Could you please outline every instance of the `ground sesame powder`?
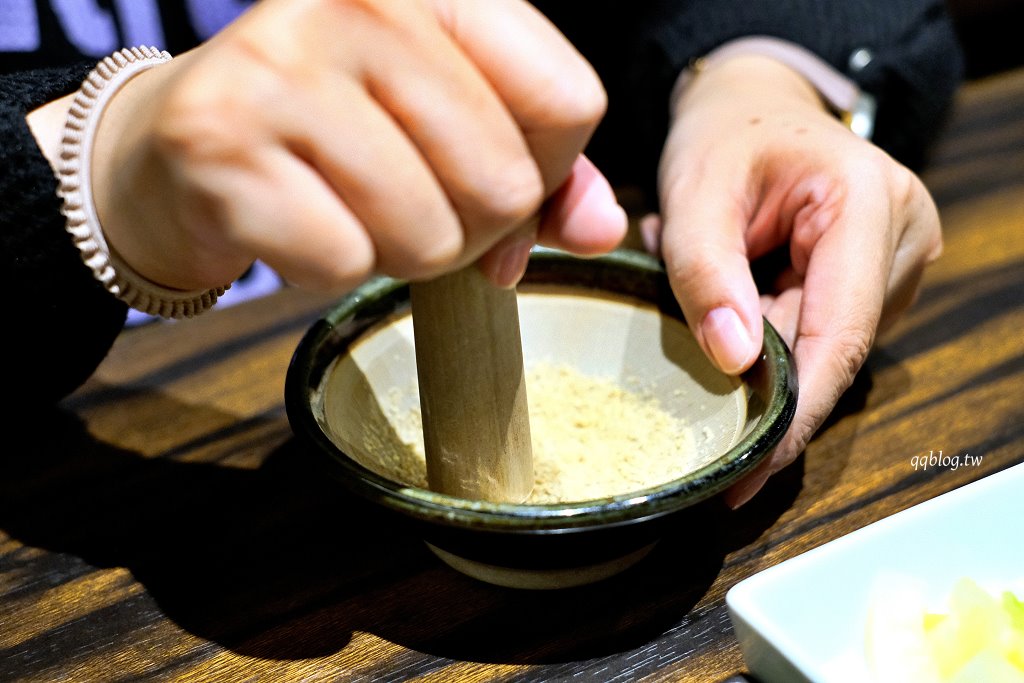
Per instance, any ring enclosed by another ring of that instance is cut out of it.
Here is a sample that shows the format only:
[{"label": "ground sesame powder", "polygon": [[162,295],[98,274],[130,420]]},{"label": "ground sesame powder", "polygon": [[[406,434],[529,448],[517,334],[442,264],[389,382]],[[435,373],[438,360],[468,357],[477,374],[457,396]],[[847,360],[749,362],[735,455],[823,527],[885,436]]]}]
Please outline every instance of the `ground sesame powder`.
[{"label": "ground sesame powder", "polygon": [[[667,412],[654,396],[632,388],[628,389],[608,378],[586,376],[570,366],[538,364],[527,373],[527,389],[534,461],[535,487],[526,503],[555,503],[587,500],[628,493],[675,479],[700,466],[692,430],[685,422]],[[408,408],[408,398],[401,389],[394,388],[381,407],[399,439],[371,439],[363,444],[375,455],[373,463],[365,463],[383,476],[406,485],[427,488],[427,483],[420,411]]]}]

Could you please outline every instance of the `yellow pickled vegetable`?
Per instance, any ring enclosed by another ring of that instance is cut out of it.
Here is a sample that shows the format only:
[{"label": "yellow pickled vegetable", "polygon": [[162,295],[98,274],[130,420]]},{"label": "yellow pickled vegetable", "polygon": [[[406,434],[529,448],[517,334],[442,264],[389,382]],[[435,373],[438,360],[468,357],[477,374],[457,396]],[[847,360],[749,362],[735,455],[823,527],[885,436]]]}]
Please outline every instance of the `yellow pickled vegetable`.
[{"label": "yellow pickled vegetable", "polygon": [[998,599],[967,578],[960,579],[952,588],[947,611],[940,613],[929,612],[925,609],[920,584],[905,578],[889,577],[874,592],[867,622],[867,656],[869,665],[878,683],[901,682],[908,683],[1024,683],[1024,604],[1013,593],[1006,591]]}]

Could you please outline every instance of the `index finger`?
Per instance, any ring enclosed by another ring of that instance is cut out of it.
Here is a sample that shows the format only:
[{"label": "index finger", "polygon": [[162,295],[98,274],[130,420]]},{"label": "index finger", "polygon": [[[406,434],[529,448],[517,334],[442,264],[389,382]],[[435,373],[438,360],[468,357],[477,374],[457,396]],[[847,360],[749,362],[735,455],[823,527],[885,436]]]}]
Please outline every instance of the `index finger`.
[{"label": "index finger", "polygon": [[439,20],[478,68],[505,104],[521,130],[541,173],[547,194],[553,193],[569,175],[572,166],[584,148],[606,109],[607,101],[603,87],[593,68],[547,18],[529,4],[520,0],[433,0]]}]

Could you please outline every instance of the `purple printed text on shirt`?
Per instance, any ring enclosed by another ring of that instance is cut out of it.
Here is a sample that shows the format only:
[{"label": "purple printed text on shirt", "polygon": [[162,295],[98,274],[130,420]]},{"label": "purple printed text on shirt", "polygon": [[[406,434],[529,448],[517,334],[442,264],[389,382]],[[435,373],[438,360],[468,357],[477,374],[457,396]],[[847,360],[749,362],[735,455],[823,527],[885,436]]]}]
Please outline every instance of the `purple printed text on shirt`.
[{"label": "purple printed text on shirt", "polygon": [[[106,55],[121,47],[137,45],[151,45],[163,48],[165,43],[159,8],[158,0],[113,0],[113,11],[101,7],[96,0],[48,0],[69,42],[84,54],[95,57]],[[30,52],[40,48],[40,33],[37,8],[34,0],[3,0],[0,4],[0,52]],[[252,0],[184,0],[197,36],[202,40],[210,37],[235,18],[251,4]]]}]

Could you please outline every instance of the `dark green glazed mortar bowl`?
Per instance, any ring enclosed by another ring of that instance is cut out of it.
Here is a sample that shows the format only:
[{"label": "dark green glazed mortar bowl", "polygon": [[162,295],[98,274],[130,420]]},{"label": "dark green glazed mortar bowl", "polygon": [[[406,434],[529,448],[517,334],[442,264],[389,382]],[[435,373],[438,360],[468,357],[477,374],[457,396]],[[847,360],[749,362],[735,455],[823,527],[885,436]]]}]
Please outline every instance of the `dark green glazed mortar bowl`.
[{"label": "dark green glazed mortar bowl", "polygon": [[[718,493],[752,470],[780,440],[792,420],[796,402],[796,374],[787,346],[766,321],[762,356],[736,385],[746,410],[736,434],[710,461],[676,480],[624,495],[557,505],[500,504],[462,499],[408,486],[379,475],[346,452],[325,422],[323,386],[337,361],[373,332],[408,313],[408,284],[389,278],[376,278],[345,297],[308,331],[295,352],[286,379],[286,407],[294,433],[345,489],[410,523],[440,558],[461,572],[495,584],[528,588],[555,588],[589,583],[616,574],[642,558],[658,539],[663,524],[690,507]],[[674,321],[683,321],[663,268],[648,255],[624,250],[594,259],[580,259],[555,251],[536,249],[519,291],[556,289],[584,297],[610,297],[635,301]],[[603,342],[583,334],[566,344]],[[690,337],[694,362],[707,363]],[[524,318],[524,351],[527,344]]]}]

